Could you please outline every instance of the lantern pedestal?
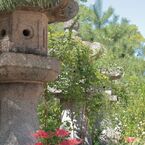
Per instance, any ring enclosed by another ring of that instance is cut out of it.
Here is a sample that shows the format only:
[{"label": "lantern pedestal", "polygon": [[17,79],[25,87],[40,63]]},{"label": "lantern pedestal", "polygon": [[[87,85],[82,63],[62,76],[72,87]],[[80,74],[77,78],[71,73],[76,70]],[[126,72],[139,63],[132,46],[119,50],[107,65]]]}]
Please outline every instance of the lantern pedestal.
[{"label": "lantern pedestal", "polygon": [[43,88],[42,84],[38,84],[18,83],[13,83],[11,84],[0,84],[0,100],[1,110],[0,127],[0,145],[27,145],[34,144],[35,140],[32,136],[33,133],[37,130],[39,126],[38,125],[36,109],[38,101],[38,99],[41,95],[43,90]]},{"label": "lantern pedestal", "polygon": [[59,65],[58,61],[52,58],[33,55],[32,54],[10,53],[2,53],[0,56],[0,145],[32,145],[37,141],[33,138],[32,134],[39,128],[38,123],[36,109],[39,99],[43,92],[43,84],[47,81],[53,81],[58,76],[59,72]]}]

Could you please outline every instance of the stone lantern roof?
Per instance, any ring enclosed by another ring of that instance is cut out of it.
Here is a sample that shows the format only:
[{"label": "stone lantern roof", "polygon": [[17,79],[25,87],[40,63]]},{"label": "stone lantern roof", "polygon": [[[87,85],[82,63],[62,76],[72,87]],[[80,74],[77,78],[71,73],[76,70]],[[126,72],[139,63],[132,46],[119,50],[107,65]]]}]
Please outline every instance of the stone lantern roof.
[{"label": "stone lantern roof", "polygon": [[58,22],[62,22],[67,21],[73,18],[77,13],[79,8],[77,2],[76,2],[73,0],[6,0],[1,0],[0,3],[0,13],[7,13],[12,12],[16,10],[38,11],[41,12],[45,13],[48,17],[49,19],[48,23]]}]

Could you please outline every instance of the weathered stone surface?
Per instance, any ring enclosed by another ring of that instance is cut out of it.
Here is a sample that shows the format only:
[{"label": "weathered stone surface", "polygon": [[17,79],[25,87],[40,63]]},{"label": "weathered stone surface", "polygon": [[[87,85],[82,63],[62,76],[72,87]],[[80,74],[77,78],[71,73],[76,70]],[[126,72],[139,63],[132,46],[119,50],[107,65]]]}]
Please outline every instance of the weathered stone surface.
[{"label": "weathered stone surface", "polygon": [[105,49],[103,45],[97,42],[96,42],[82,41],[84,45],[85,44],[88,48],[89,47],[92,53],[92,57],[98,58],[103,55],[103,54],[105,50]]},{"label": "weathered stone surface", "polygon": [[105,94],[106,94],[109,100],[109,101],[113,102],[117,102],[118,100],[118,96],[113,94],[112,90],[105,90]]},{"label": "weathered stone surface", "polygon": [[36,55],[30,54],[15,53],[11,53],[7,52],[9,53],[1,53],[0,56],[0,83],[9,82],[30,82],[41,83],[49,81],[52,81],[56,79],[60,71],[59,63],[56,59],[47,57],[44,57]]},{"label": "weathered stone surface", "polygon": [[112,80],[117,80],[121,79],[122,76],[123,78],[124,73],[123,69],[119,67],[115,67],[117,68],[111,68],[109,69],[105,68],[101,68],[100,71],[101,73],[109,77],[111,81]]},{"label": "weathered stone surface", "polygon": [[[72,19],[66,22],[64,22],[64,30],[70,29],[70,28],[76,31],[78,31],[79,30],[79,22],[76,22]],[[73,27],[72,26],[73,26]],[[72,27],[72,28],[71,27]]]},{"label": "weathered stone surface", "polygon": [[43,90],[43,85],[45,82],[52,81],[56,79],[59,73],[59,62],[55,59],[47,56],[47,33],[48,17],[44,12],[28,10],[16,10],[9,13],[4,14],[0,14],[0,145],[30,145],[35,143],[35,139],[31,136],[38,128],[36,109],[38,98],[40,97]]},{"label": "weathered stone surface", "polygon": [[61,1],[63,2],[61,6],[57,7],[53,10],[52,11],[48,11],[47,16],[48,14],[49,22],[49,23],[62,21],[63,22],[67,21],[73,18],[78,13],[79,9],[78,3],[76,1],[72,0],[65,0]]},{"label": "weathered stone surface", "polygon": [[47,35],[48,31],[47,29],[48,21],[48,17],[42,12],[33,11],[19,10],[14,11],[14,12],[6,14],[0,14],[0,51],[3,52],[10,51],[14,52],[31,53],[36,54],[47,55]]},{"label": "weathered stone surface", "polygon": [[106,128],[106,129],[102,131],[100,136],[99,137],[99,138],[101,145],[113,145],[111,144],[115,145],[113,144],[118,144],[120,139],[121,139],[121,131],[116,129],[110,128]]},{"label": "weathered stone surface", "polygon": [[102,105],[102,107],[98,113],[96,115],[96,122],[95,127],[98,131],[99,135],[98,133],[98,139],[101,145],[112,145],[116,144],[118,145],[119,142],[121,138],[121,132],[122,134],[121,125],[122,127],[121,123],[118,118],[115,118],[115,121],[114,119],[112,123],[112,119],[108,116],[110,115],[106,112],[106,110]]},{"label": "weathered stone surface", "polygon": [[0,145],[31,145],[35,143],[35,139],[31,136],[38,128],[38,124],[36,111],[36,107],[39,99],[38,98],[42,95],[43,89],[43,85],[41,84],[35,84],[31,83],[27,84],[23,83],[9,83],[5,84],[0,84]]}]

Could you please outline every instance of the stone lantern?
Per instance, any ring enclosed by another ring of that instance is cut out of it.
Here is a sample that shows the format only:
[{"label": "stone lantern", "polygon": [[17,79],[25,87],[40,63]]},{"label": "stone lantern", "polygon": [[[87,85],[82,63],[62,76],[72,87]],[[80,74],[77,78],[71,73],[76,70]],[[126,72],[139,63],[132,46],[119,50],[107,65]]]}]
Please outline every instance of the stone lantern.
[{"label": "stone lantern", "polygon": [[66,21],[74,17],[78,11],[78,7],[77,3],[73,0],[28,0],[19,0],[21,1],[13,0],[9,1],[1,0],[0,3],[0,145],[33,145],[36,141],[32,135],[38,128],[38,124],[36,111],[36,107],[40,97],[43,91],[43,86],[46,82],[55,80],[60,72],[59,67],[59,62],[54,58],[50,58],[47,53],[47,26],[49,23]]}]

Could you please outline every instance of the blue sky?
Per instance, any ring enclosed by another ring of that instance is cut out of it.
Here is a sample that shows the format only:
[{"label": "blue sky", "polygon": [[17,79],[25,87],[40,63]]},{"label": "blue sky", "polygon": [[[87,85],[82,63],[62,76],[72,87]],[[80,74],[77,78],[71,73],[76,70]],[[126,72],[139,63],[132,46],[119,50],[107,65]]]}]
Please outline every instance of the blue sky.
[{"label": "blue sky", "polygon": [[[135,24],[139,27],[139,31],[144,35],[145,38],[145,0],[103,0],[103,6],[104,10],[108,8],[110,6],[111,6],[115,9],[115,13],[121,17],[126,17],[129,21],[130,19],[130,23]],[[87,0],[89,1],[88,4],[93,4],[95,0]]]}]

